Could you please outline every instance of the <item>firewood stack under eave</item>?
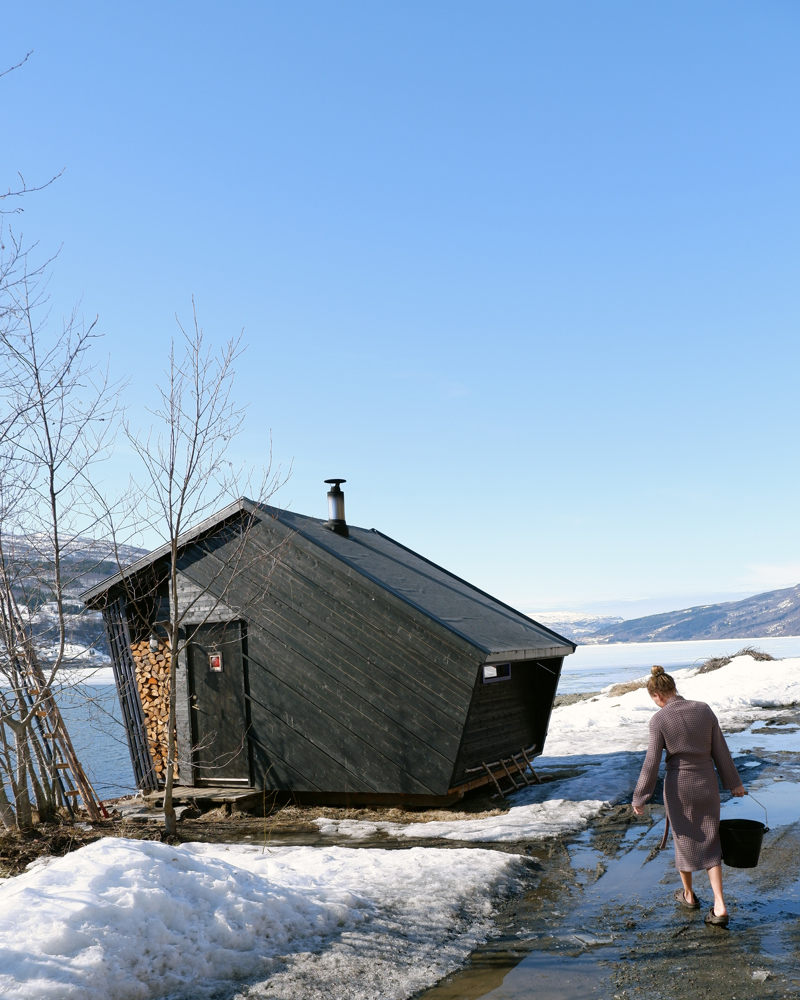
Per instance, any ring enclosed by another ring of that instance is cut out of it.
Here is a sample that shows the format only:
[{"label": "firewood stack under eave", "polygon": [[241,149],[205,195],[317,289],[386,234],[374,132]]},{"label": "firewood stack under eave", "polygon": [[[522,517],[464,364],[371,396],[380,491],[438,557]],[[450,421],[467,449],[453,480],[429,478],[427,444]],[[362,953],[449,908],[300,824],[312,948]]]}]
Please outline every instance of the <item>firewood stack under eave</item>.
[{"label": "firewood stack under eave", "polygon": [[[135,667],[136,681],[144,713],[147,737],[157,777],[160,783],[165,780],[168,751],[169,690],[170,668],[169,647],[166,641],[160,639],[158,651],[151,651],[149,638],[132,644],[132,651]],[[177,763],[173,777],[178,778]]]}]

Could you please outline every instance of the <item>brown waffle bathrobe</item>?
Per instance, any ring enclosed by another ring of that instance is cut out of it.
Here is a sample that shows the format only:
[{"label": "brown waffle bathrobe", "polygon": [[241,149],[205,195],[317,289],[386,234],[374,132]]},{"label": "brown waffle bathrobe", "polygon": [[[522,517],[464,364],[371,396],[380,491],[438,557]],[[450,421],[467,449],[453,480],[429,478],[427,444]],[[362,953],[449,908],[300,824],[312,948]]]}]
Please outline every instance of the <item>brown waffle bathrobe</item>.
[{"label": "brown waffle bathrobe", "polygon": [[742,784],[714,712],[704,702],[688,701],[676,695],[651,718],[648,750],[633,797],[633,804],[639,808],[650,798],[655,788],[662,752],[666,748],[666,774],[664,784],[664,800],[674,838],[676,868],[682,871],[707,870],[722,863],[719,835],[720,800],[715,764],[724,788],[730,790]]}]

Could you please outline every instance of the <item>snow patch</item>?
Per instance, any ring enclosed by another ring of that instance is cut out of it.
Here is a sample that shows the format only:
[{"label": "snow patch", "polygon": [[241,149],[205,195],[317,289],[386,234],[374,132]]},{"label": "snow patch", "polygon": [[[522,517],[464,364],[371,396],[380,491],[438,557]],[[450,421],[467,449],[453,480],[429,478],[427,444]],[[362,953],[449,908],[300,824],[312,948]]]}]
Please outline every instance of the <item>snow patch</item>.
[{"label": "snow patch", "polygon": [[394,836],[410,838],[435,838],[468,842],[515,842],[548,837],[585,828],[588,822],[604,805],[603,800],[573,801],[554,799],[541,803],[517,806],[497,815],[470,820],[465,819],[404,824],[351,820],[315,819],[321,833],[328,835],[342,835],[360,839],[382,832]]},{"label": "snow patch", "polygon": [[514,842],[538,840],[584,829],[601,810],[629,796],[634,788],[641,765],[641,755],[622,753],[611,757],[587,755],[581,757],[541,758],[537,761],[537,772],[546,781],[509,796],[514,805],[507,811],[494,816],[406,824],[320,818],[314,821],[324,835],[365,839],[381,833],[394,837],[412,839],[434,838],[466,842]]},{"label": "snow patch", "polygon": [[491,932],[494,897],[513,881],[523,861],[520,857],[490,850],[458,849],[356,850],[345,848],[282,847],[266,849],[243,845],[167,844],[107,838],[0,884],[0,995],[22,1000],[146,1000],[165,997],[209,997],[247,982],[246,996],[335,996],[341,1000],[402,999],[432,984],[457,967]]}]

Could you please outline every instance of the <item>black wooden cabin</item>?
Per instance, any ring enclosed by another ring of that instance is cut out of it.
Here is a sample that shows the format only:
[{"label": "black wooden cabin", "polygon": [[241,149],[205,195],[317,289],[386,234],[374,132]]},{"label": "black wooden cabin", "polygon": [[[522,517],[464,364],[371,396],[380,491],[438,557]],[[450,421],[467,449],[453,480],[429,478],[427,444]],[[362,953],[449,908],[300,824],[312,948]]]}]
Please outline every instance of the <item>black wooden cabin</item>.
[{"label": "black wooden cabin", "polygon": [[[178,666],[177,732],[181,786],[236,786],[288,791],[304,801],[434,804],[458,797],[470,788],[519,773],[542,752],[564,656],[574,652],[575,645],[380,532],[346,525],[338,481],[331,491],[331,519],[325,521],[241,499],[181,537],[178,586],[181,619],[188,644]],[[103,611],[138,786],[157,788],[133,671],[131,643],[157,630],[168,613],[169,550],[165,545],[82,595],[88,605]]]}]

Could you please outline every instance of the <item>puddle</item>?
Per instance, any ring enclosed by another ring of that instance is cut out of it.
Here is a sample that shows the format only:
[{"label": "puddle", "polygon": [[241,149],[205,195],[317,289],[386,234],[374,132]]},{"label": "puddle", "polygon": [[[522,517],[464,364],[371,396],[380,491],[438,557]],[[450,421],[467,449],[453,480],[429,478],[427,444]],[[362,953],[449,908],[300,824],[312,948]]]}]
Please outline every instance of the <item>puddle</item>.
[{"label": "puddle", "polygon": [[800,728],[797,724],[797,712],[790,716],[775,720],[759,720],[750,724],[747,728],[738,733],[727,735],[726,740],[733,755],[751,753],[755,751],[800,753]]},{"label": "puddle", "polygon": [[[562,848],[562,856],[544,860],[541,884],[518,903],[512,924],[501,928],[502,937],[478,950],[472,957],[471,965],[423,995],[426,1000],[489,1000],[512,1000],[537,996],[566,1000],[595,995],[606,995],[604,984],[612,964],[634,942],[643,914],[651,909],[648,898],[655,885],[658,894],[663,895],[661,867],[647,862],[652,850],[660,841],[661,826],[657,823],[651,826],[637,825],[616,830],[617,853],[610,859],[608,852],[608,830],[585,831]],[[664,813],[654,808],[654,820]]]},{"label": "puddle", "polygon": [[749,795],[739,799],[731,799],[721,805],[721,818],[746,818],[764,822],[765,818],[764,811],[755,799],[766,808],[768,816],[768,826],[773,829],[800,821],[800,777],[794,768],[790,773],[786,768],[787,774],[782,771],[773,776],[767,774],[766,781],[762,778],[752,784],[745,779],[746,786],[752,793],[752,799]]}]

